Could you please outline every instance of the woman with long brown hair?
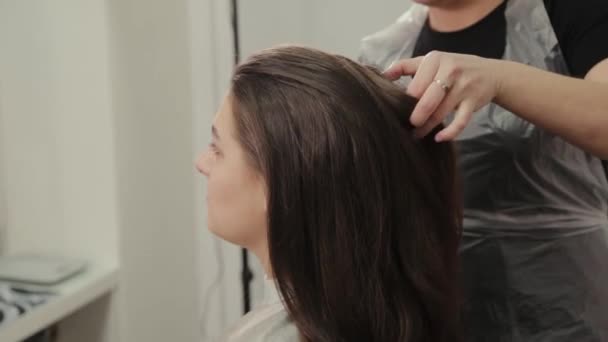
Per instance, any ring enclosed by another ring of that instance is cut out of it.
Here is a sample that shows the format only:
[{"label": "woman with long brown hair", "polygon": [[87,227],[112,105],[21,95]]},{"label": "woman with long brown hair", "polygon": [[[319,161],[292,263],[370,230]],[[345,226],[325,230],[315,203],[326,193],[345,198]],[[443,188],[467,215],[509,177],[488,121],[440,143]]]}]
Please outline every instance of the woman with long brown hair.
[{"label": "woman with long brown hair", "polygon": [[374,341],[435,342],[460,340],[458,247],[461,227],[461,202],[453,150],[450,143],[435,143],[432,138],[415,139],[409,119],[416,101],[377,72],[345,58],[302,47],[282,47],[264,51],[251,57],[236,69],[229,92],[212,125],[213,141],[197,162],[197,167],[208,180],[208,224],[211,231],[226,240],[244,247],[257,256],[267,273],[270,293],[263,304],[244,318],[226,338],[230,341]]}]

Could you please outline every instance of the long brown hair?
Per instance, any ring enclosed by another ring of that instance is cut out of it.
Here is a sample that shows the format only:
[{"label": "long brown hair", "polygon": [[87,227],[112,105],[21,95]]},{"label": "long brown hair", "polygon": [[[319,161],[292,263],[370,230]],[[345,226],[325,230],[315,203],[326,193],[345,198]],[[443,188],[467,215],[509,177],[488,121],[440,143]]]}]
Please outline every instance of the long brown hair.
[{"label": "long brown hair", "polygon": [[251,57],[236,69],[231,87],[238,137],[252,163],[265,177],[268,194],[268,236],[270,261],[278,287],[290,316],[298,328],[304,341],[408,341],[460,341],[458,259],[458,247],[461,228],[461,202],[453,149],[450,143],[435,143],[432,137],[414,140],[409,118],[417,101],[372,69],[342,57],[303,47],[281,47],[263,51]]}]

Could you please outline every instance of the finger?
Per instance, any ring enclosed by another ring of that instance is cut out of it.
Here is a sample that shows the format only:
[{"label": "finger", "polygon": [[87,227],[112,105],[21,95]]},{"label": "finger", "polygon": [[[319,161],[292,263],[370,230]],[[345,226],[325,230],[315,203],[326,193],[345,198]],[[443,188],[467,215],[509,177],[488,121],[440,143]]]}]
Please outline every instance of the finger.
[{"label": "finger", "polygon": [[441,123],[443,122],[444,118],[444,116],[438,113],[433,115],[432,115],[430,119],[421,127],[415,129],[414,132],[414,138],[419,139],[423,138],[428,135],[431,131]]},{"label": "finger", "polygon": [[[449,87],[454,81],[452,78],[452,74],[449,68],[444,66],[443,67],[437,62],[435,63],[439,64],[436,74],[431,76],[431,72],[423,76],[421,67],[421,78],[425,78],[421,82],[428,83],[424,92],[412,114],[410,120],[412,124],[417,127],[421,127],[424,126],[447,96],[455,92]],[[413,92],[417,91],[415,87],[422,83],[410,84],[410,88],[407,90],[414,88]],[[415,78],[412,83],[417,80]]]},{"label": "finger", "polygon": [[446,91],[440,87],[438,83],[431,83],[420,99],[413,112],[410,118],[410,122],[416,127],[423,127],[435,112],[446,96]]},{"label": "finger", "polygon": [[478,109],[475,101],[471,99],[467,99],[462,102],[458,107],[456,114],[453,121],[445,128],[434,137],[437,142],[453,140],[464,130],[466,126],[470,121],[474,112]]},{"label": "finger", "polygon": [[459,93],[453,90],[444,99],[428,121],[422,126],[414,130],[414,138],[421,138],[426,136],[432,131],[440,124],[444,121],[448,114],[456,110],[457,105],[461,100],[457,94]]},{"label": "finger", "polygon": [[439,54],[431,52],[432,53],[427,54],[421,62],[415,75],[413,79],[409,85],[406,92],[412,96],[420,99],[431,84],[439,70],[440,64]]},{"label": "finger", "polygon": [[394,81],[398,79],[403,76],[409,76],[414,75],[417,71],[424,57],[418,57],[416,58],[406,59],[398,61],[390,65],[388,69],[383,72],[384,76],[390,80]]}]

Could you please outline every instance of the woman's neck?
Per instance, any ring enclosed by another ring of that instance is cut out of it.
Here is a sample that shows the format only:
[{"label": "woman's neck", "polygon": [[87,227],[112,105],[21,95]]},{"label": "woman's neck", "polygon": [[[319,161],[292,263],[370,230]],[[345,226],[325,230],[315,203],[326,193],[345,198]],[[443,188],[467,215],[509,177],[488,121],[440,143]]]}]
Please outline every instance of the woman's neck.
[{"label": "woman's neck", "polygon": [[268,279],[273,279],[274,275],[270,261],[268,249],[266,245],[262,246],[258,246],[255,248],[249,248],[249,251],[255,255],[263,269],[265,274]]},{"label": "woman's neck", "polygon": [[450,32],[462,30],[474,24],[486,16],[506,0],[469,0],[467,1],[458,1],[456,4],[448,6],[429,7],[429,22],[432,29],[441,32]]}]

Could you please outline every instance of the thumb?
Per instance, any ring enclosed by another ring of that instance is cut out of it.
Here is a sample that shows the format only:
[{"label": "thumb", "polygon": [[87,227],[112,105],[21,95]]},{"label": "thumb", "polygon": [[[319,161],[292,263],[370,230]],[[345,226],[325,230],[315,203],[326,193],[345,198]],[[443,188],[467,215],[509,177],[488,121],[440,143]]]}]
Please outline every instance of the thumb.
[{"label": "thumb", "polygon": [[384,76],[390,80],[394,81],[398,79],[403,76],[410,76],[415,74],[419,67],[422,62],[423,57],[413,58],[400,60],[395,62],[388,67],[383,73]]}]

